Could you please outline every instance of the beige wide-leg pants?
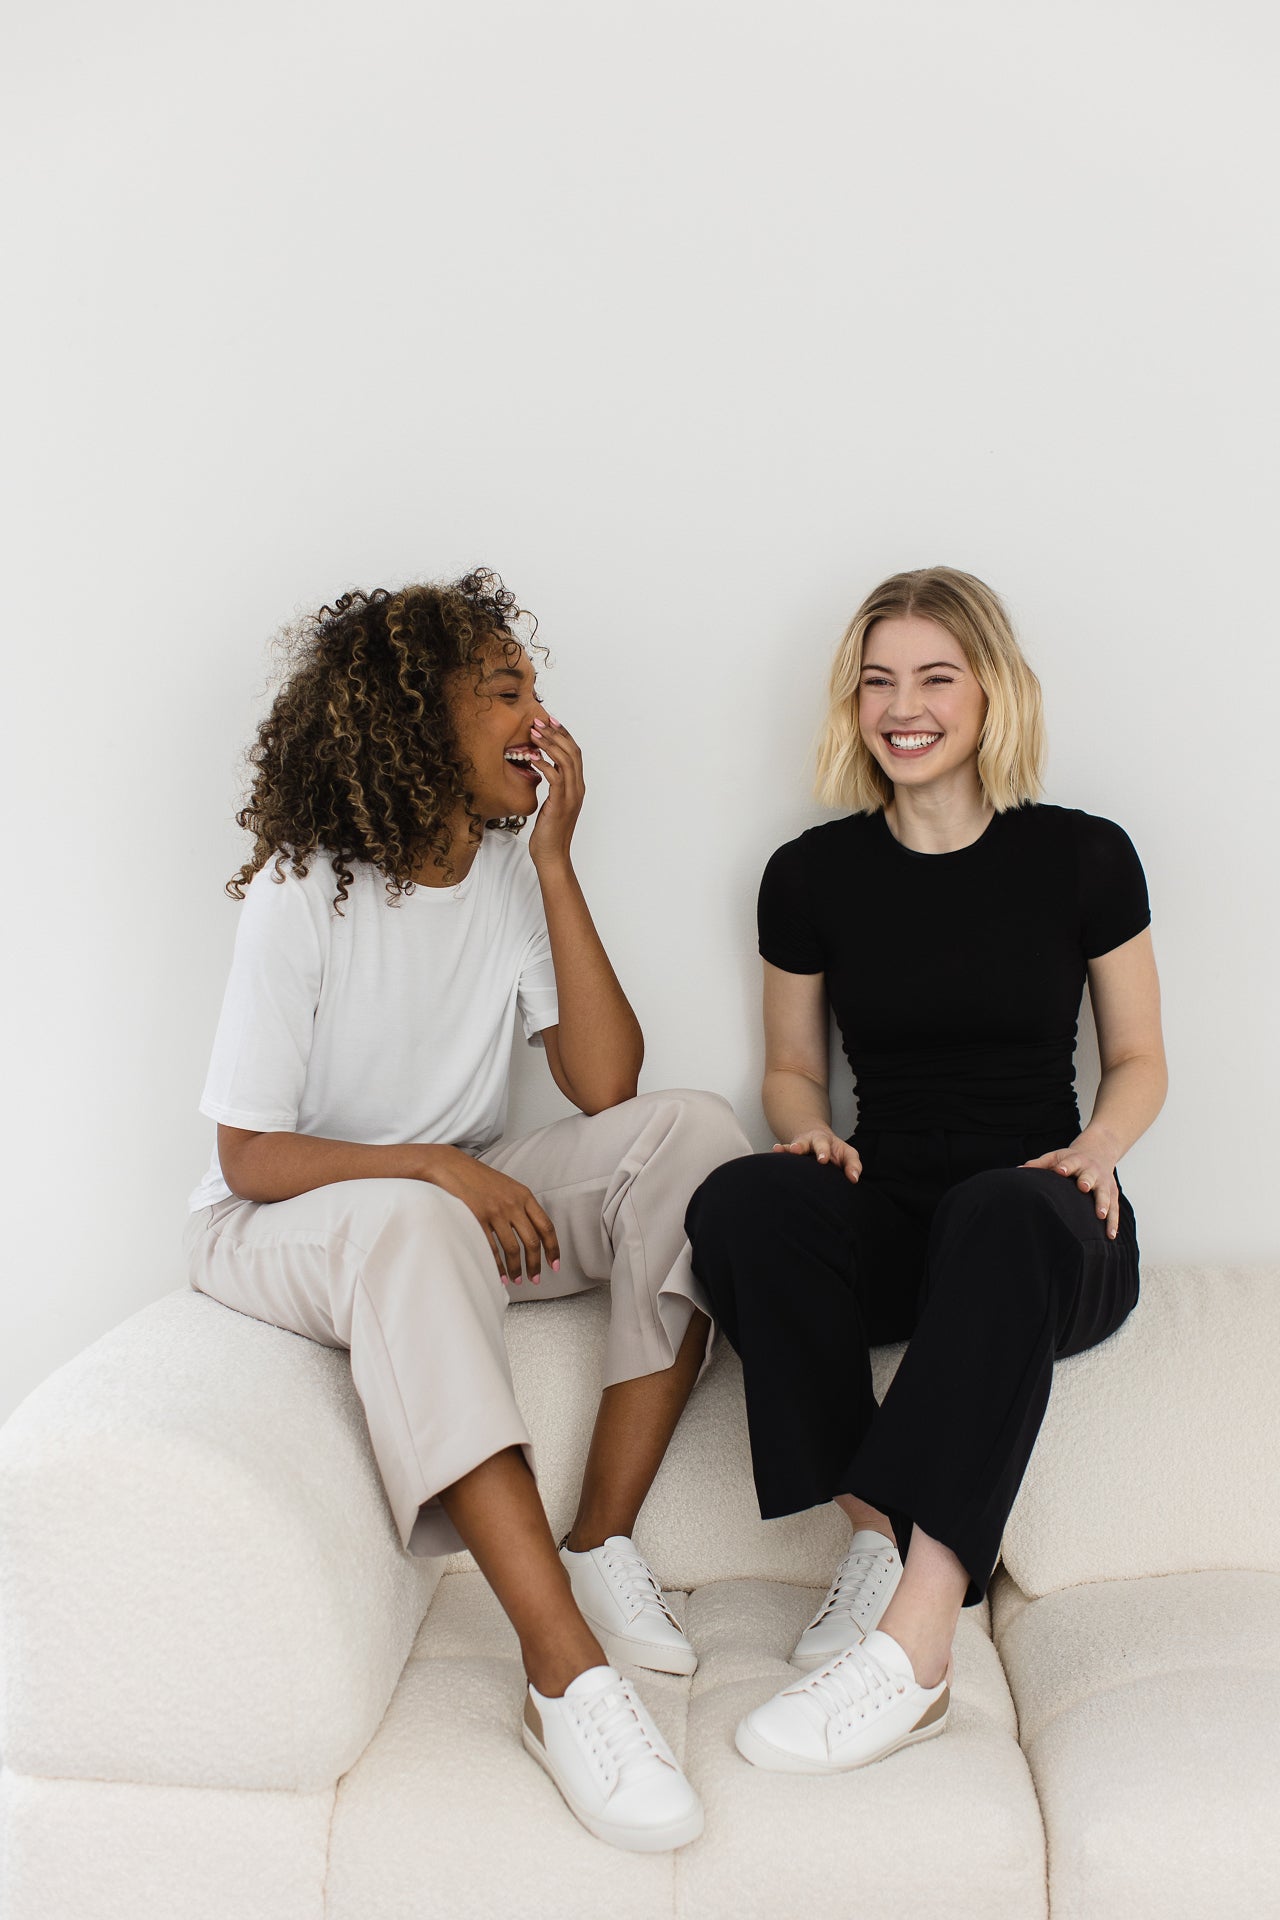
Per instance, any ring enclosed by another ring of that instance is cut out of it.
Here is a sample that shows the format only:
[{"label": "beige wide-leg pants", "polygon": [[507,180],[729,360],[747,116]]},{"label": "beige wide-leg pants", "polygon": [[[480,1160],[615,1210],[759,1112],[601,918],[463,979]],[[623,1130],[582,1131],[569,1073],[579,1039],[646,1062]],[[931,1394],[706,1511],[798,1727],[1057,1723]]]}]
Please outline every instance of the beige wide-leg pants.
[{"label": "beige wide-leg pants", "polygon": [[[435,1186],[407,1179],[367,1179],[330,1184],[288,1200],[256,1204],[233,1196],[191,1216],[184,1241],[192,1286],[238,1311],[351,1353],[352,1376],[367,1417],[373,1449],[403,1543],[414,1553],[442,1556],[462,1545],[436,1496],[491,1455],[518,1444],[533,1467],[529,1436],[514,1396],[502,1325],[508,1294],[485,1231],[464,1203]],[[479,1158],[531,1188],[555,1226],[561,1253],[560,1273],[544,1268],[538,1288],[523,1284],[521,1294],[555,1298],[609,1282],[611,1307],[603,1386],[666,1369],[673,1362],[695,1307],[711,1312],[692,1270],[682,1217],[691,1194],[717,1165],[752,1151],[731,1109],[721,1097],[694,1090],[645,1094],[597,1115],[569,1117],[521,1139],[500,1142]]]}]

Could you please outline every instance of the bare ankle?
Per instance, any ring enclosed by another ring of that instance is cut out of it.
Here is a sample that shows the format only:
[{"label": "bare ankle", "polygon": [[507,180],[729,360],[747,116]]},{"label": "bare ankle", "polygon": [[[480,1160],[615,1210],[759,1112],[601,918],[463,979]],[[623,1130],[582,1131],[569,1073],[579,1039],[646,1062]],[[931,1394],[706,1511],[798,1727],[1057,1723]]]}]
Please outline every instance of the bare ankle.
[{"label": "bare ankle", "polygon": [[880,1630],[890,1636],[908,1656],[917,1682],[921,1687],[930,1688],[938,1685],[946,1675],[951,1659],[953,1634],[909,1605],[896,1606],[892,1600],[879,1623]]},{"label": "bare ankle", "polygon": [[865,1530],[877,1532],[896,1546],[897,1542],[896,1535],[889,1517],[885,1514],[850,1494],[836,1494],[834,1502],[849,1520],[854,1532]]},{"label": "bare ankle", "polygon": [[606,1522],[595,1523],[576,1519],[563,1544],[571,1551],[577,1553],[591,1551],[602,1546],[608,1538],[621,1536],[630,1538],[632,1528],[624,1524],[611,1525]]},{"label": "bare ankle", "polygon": [[592,1668],[609,1664],[603,1650],[588,1632],[585,1638],[572,1648],[544,1648],[522,1647],[523,1663],[528,1680],[540,1694],[548,1698],[560,1698],[575,1678]]}]

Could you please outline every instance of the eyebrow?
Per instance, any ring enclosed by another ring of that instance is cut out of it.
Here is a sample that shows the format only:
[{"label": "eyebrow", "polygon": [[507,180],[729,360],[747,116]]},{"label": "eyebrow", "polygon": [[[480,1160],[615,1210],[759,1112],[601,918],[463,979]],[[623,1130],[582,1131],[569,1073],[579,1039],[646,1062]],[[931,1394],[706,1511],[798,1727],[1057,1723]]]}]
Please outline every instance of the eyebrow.
[{"label": "eyebrow", "polygon": [[[951,671],[965,671],[964,667],[952,661],[943,660],[924,664],[911,670],[917,672],[926,672],[938,668],[944,668]],[[875,663],[863,661],[860,672],[875,671],[892,675],[893,670]]]},{"label": "eyebrow", "polygon": [[503,677],[514,680],[521,684],[526,677],[525,671],[503,666],[494,670],[487,678],[492,679]]}]

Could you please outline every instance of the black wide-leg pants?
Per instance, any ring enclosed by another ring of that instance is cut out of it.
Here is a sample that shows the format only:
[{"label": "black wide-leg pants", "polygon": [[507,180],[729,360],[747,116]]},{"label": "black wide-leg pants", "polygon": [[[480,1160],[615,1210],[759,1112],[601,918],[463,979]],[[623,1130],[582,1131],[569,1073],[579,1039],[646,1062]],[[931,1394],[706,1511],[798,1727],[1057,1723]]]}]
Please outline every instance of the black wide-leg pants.
[{"label": "black wide-leg pants", "polygon": [[[864,1169],[859,1183],[810,1157],[773,1153],[733,1160],[714,1171],[692,1197],[686,1216],[695,1272],[743,1365],[753,1466],[762,1517],[778,1517],[851,1493],[891,1516],[904,1554],[913,1522],[953,1550],[971,1576],[966,1605],[981,1599],[998,1555],[1001,1536],[1047,1407],[1054,1359],[1096,1346],[1121,1324],[1137,1302],[1139,1259],[1133,1210],[1122,1194],[1118,1237],[1110,1241],[1092,1198],[1058,1173],[1024,1169],[1020,1163],[1064,1144],[1062,1138],[931,1133],[855,1134]],[[882,1406],[874,1401],[869,1347],[906,1338],[909,1346]]]}]

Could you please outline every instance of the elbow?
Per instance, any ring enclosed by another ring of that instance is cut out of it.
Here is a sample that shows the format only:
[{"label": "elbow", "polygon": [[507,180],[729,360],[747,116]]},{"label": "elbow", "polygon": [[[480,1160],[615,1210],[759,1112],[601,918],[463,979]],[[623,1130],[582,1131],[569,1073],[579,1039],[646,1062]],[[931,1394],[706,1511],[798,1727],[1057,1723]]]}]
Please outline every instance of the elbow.
[{"label": "elbow", "polygon": [[223,1178],[232,1195],[239,1199],[256,1203],[263,1201],[271,1196],[260,1188],[259,1184],[249,1172],[240,1168],[235,1159],[229,1163],[220,1157]]},{"label": "elbow", "polygon": [[264,1137],[260,1134],[219,1125],[217,1139],[218,1162],[224,1181],[235,1197],[256,1203],[274,1196],[263,1190],[262,1178],[254,1176],[254,1162],[259,1156],[254,1152],[255,1144]]},{"label": "elbow", "polygon": [[590,1091],[575,1098],[575,1103],[584,1114],[590,1117],[638,1097],[638,1074],[627,1078],[619,1078],[602,1086],[592,1087]]}]

